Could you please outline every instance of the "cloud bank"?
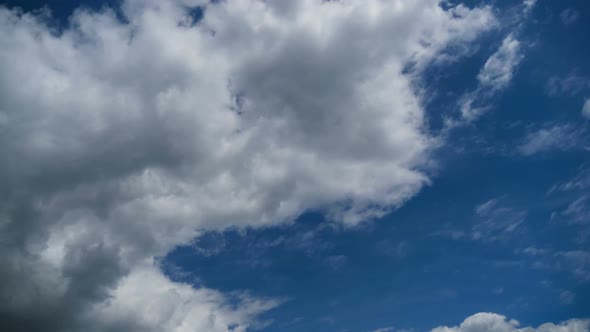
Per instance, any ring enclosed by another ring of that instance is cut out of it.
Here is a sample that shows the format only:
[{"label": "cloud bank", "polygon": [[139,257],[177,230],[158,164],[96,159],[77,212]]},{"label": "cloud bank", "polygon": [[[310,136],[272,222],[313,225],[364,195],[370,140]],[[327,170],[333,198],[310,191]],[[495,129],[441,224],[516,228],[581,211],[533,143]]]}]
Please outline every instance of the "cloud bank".
[{"label": "cloud bank", "polygon": [[[240,331],[261,323],[256,317],[280,303],[276,300],[254,298],[246,294],[226,294],[169,280],[158,267],[155,259],[206,231],[231,227],[256,227],[291,221],[308,209],[323,210],[332,221],[351,226],[382,215],[404,203],[430,181],[426,170],[433,162],[430,151],[441,143],[428,133],[420,98],[411,81],[448,46],[470,42],[493,24],[491,9],[459,6],[443,9],[437,0],[403,1],[301,1],[297,2],[242,0],[214,3],[186,0],[143,1],[127,0],[121,4],[122,17],[109,8],[98,12],[79,10],[71,17],[69,27],[52,27],[50,14],[31,14],[0,7],[0,262],[0,329],[10,331]],[[198,21],[191,12],[200,5],[205,15]]]}]

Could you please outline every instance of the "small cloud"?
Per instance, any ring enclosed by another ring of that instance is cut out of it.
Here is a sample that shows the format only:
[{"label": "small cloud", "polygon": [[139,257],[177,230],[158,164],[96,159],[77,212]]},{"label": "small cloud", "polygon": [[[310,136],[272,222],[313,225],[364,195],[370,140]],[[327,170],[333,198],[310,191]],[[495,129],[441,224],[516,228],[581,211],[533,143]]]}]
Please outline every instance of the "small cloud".
[{"label": "small cloud", "polygon": [[590,281],[590,251],[574,250],[572,251],[564,251],[556,253],[553,257],[558,260],[559,265],[556,267],[564,268],[572,272],[576,278],[582,281]]},{"label": "small cloud", "polygon": [[408,246],[407,242],[403,241],[396,243],[388,240],[384,240],[377,243],[375,248],[380,252],[388,256],[400,259],[406,256],[408,251]]},{"label": "small cloud", "polygon": [[579,13],[577,10],[570,8],[567,9],[561,12],[560,16],[561,20],[564,25],[569,25],[573,24],[577,21],[579,17]]},{"label": "small cloud", "polygon": [[504,238],[515,231],[524,221],[526,217],[526,212],[524,211],[507,206],[499,199],[495,198],[476,206],[474,210],[477,217],[477,223],[472,229],[470,235],[473,240],[494,241]]},{"label": "small cloud", "polygon": [[516,67],[523,58],[521,50],[521,44],[511,33],[503,41],[499,48],[485,63],[478,76],[478,80],[482,87],[490,88],[493,90],[498,90],[506,87],[511,80]]},{"label": "small cloud", "polygon": [[536,4],[537,0],[525,0],[523,1],[524,9],[524,13],[526,14],[530,12]]},{"label": "small cloud", "polygon": [[528,247],[523,250],[519,251],[525,254],[533,256],[537,256],[544,255],[550,252],[549,250],[535,247],[533,246],[529,247]]},{"label": "small cloud", "polygon": [[583,132],[570,125],[556,125],[544,128],[543,128],[529,132],[524,138],[521,143],[517,148],[518,153],[525,156],[529,156],[545,152],[554,151],[567,151],[582,146],[583,136]]},{"label": "small cloud", "polygon": [[590,188],[590,167],[582,167],[578,173],[575,177],[567,181],[562,182],[555,185],[548,191],[548,195],[557,192],[582,191]]},{"label": "small cloud", "polygon": [[577,231],[579,238],[583,243],[590,234],[590,195],[587,194],[590,187],[590,168],[586,165],[579,170],[578,174],[569,180],[556,184],[549,189],[546,195],[560,196],[560,202],[568,202],[551,213],[551,221],[561,221],[570,224],[580,226]]},{"label": "small cloud", "polygon": [[546,88],[548,94],[553,97],[558,96],[573,96],[578,94],[585,90],[590,89],[590,78],[585,76],[580,75],[574,71],[563,77],[557,76],[553,76],[547,81]]},{"label": "small cloud", "polygon": [[494,294],[503,294],[504,292],[504,288],[500,287],[499,288],[495,288],[493,291]]},{"label": "small cloud", "polygon": [[463,238],[466,236],[466,232],[465,232],[461,230],[439,230],[441,231],[432,232],[431,235],[434,236],[438,236],[448,238],[455,240],[458,240]]},{"label": "small cloud", "polygon": [[575,200],[569,204],[565,210],[561,212],[561,216],[567,217],[568,222],[576,224],[586,224],[590,223],[590,197],[587,195],[582,195]]},{"label": "small cloud", "polygon": [[346,256],[342,255],[333,255],[335,256],[330,256],[325,259],[326,263],[333,269],[337,270],[341,268],[346,264],[348,260]]},{"label": "small cloud", "polygon": [[385,327],[376,329],[371,332],[391,332],[395,331],[394,327],[392,326],[388,326],[390,327]]},{"label": "small cloud", "polygon": [[524,57],[521,47],[521,42],[515,38],[513,32],[504,38],[499,48],[487,60],[481,69],[477,77],[478,81],[478,86],[472,91],[466,93],[458,100],[458,105],[463,121],[458,121],[448,120],[447,126],[450,128],[457,126],[463,125],[478,118],[490,108],[488,102],[497,92],[506,88],[512,79],[516,68]]},{"label": "small cloud", "polygon": [[590,119],[590,98],[587,98],[585,102],[582,109],[582,114],[585,118]]},{"label": "small cloud", "polygon": [[560,294],[560,302],[563,304],[568,305],[573,303],[575,299],[575,294],[572,292],[567,290],[563,290]]},{"label": "small cloud", "polygon": [[[501,198],[493,198],[479,205],[474,208],[475,221],[473,226],[469,229],[464,230],[447,228],[430,233],[429,235],[453,239],[454,240],[467,239],[479,241],[491,242],[504,239],[516,232],[518,227],[524,222],[527,214],[526,211],[520,210],[506,205]],[[509,264],[518,265],[522,263],[510,261]],[[498,262],[498,266],[502,264]]]}]

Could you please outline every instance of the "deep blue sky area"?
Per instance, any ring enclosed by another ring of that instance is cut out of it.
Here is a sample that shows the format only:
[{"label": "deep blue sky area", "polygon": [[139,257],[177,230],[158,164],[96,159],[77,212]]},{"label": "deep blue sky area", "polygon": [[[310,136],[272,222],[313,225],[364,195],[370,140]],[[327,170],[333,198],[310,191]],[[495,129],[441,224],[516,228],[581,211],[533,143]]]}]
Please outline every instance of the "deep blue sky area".
[{"label": "deep blue sky area", "polygon": [[[426,331],[440,325],[455,326],[468,316],[480,312],[494,312],[519,320],[522,326],[537,326],[543,323],[590,317],[590,258],[575,261],[564,259],[567,252],[587,253],[590,248],[590,207],[582,206],[583,220],[565,212],[572,203],[588,194],[589,186],[565,190],[559,184],[590,176],[590,120],[582,115],[583,106],[590,94],[590,50],[590,0],[539,0],[526,21],[510,23],[488,33],[476,42],[476,50],[457,63],[431,66],[416,84],[433,92],[423,101],[429,130],[446,143],[434,152],[437,163],[428,170],[432,182],[404,205],[381,218],[348,229],[327,219],[321,211],[310,211],[289,224],[259,229],[235,229],[207,233],[190,245],[177,248],[159,261],[171,279],[202,285],[224,292],[245,291],[255,296],[285,299],[283,304],[264,314],[262,318],[273,322],[260,331],[349,331],[368,332],[385,327]],[[477,120],[457,127],[445,134],[445,120],[457,113],[458,98],[478,88],[477,74],[510,31],[521,41],[523,58],[506,88],[480,100],[490,107]],[[95,9],[106,5],[116,7],[119,1],[93,0],[1,1],[9,7],[20,6],[27,11],[48,6],[61,24],[67,24],[67,18],[79,5]],[[527,139],[543,129],[551,132],[550,136],[563,135],[564,144],[552,143],[531,153],[522,152]],[[483,1],[494,6],[499,17],[508,20],[521,1]],[[578,13],[576,21],[565,23],[561,13],[569,9]],[[472,6],[483,2],[477,1],[450,1]],[[568,77],[578,77],[569,85],[559,85]]]}]

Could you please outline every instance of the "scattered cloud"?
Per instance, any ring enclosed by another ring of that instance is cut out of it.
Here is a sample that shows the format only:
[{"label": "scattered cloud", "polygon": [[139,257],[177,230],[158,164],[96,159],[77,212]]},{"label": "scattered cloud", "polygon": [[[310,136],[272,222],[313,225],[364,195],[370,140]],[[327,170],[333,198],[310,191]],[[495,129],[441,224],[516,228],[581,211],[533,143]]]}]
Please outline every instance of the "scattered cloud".
[{"label": "scattered cloud", "polygon": [[572,319],[558,324],[546,323],[536,328],[530,327],[519,328],[520,323],[513,319],[508,320],[505,316],[493,313],[478,313],[467,318],[458,326],[451,327],[441,326],[431,330],[431,332],[519,332],[587,332],[590,328],[590,320],[578,319]]}]

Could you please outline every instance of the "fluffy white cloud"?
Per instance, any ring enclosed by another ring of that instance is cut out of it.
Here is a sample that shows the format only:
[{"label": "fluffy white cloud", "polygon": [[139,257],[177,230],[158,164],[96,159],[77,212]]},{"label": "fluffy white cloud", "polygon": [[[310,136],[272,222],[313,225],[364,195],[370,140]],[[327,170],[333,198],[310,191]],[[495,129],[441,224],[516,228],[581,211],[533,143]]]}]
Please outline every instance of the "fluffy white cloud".
[{"label": "fluffy white cloud", "polygon": [[[241,0],[212,3],[184,0],[147,1],[127,0],[122,5],[125,24],[111,11],[92,12],[78,11],[62,32],[47,25],[47,18],[0,7],[0,238],[4,248],[0,255],[0,310],[4,329],[17,331],[129,331],[236,331],[257,324],[255,316],[278,303],[241,296],[237,301],[216,291],[170,282],[152,261],[206,230],[265,225],[292,220],[308,209],[322,209],[333,220],[350,226],[380,215],[404,203],[430,181],[425,171],[431,163],[430,150],[439,143],[427,133],[420,96],[412,87],[412,80],[449,45],[469,42],[493,24],[490,8],[440,7],[438,0],[402,1],[271,1]],[[204,5],[204,19],[194,23],[189,7]],[[404,71],[411,63],[413,72]]]},{"label": "fluffy white cloud", "polygon": [[552,323],[546,323],[536,328],[530,327],[519,328],[519,322],[513,319],[509,320],[504,316],[493,313],[478,313],[467,318],[458,326],[451,327],[443,326],[430,330],[433,332],[586,332],[590,331],[590,320],[574,319],[569,320],[556,325]]}]

